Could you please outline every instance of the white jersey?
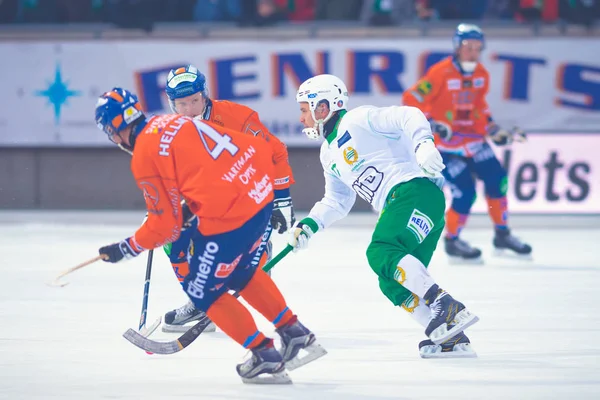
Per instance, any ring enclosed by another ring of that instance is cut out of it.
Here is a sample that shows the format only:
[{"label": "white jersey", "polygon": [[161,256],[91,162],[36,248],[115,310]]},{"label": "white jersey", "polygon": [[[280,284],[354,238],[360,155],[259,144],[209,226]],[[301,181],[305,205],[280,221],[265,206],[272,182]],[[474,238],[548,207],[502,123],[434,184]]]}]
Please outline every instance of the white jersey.
[{"label": "white jersey", "polygon": [[[417,108],[405,106],[376,107],[372,106],[362,106],[347,112],[341,119],[334,137],[329,136],[321,145],[320,157],[325,177],[325,194],[322,200],[316,203],[308,215],[318,223],[319,229],[323,229],[347,215],[354,203],[357,194],[380,212],[384,207],[386,199],[392,188],[400,183],[421,177],[427,177],[417,163],[414,150],[418,143],[429,138],[433,140],[430,124],[422,112]],[[444,178],[439,177],[435,182],[441,187]]]}]

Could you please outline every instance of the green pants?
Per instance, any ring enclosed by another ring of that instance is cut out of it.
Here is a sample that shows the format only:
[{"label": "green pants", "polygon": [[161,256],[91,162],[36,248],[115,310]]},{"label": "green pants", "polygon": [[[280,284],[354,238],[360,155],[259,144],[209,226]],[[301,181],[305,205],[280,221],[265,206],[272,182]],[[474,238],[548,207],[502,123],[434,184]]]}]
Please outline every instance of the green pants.
[{"label": "green pants", "polygon": [[402,286],[395,278],[399,261],[409,253],[420,261],[427,267],[436,248],[444,227],[445,200],[443,192],[433,182],[426,178],[418,178],[398,185],[389,194],[374,231],[371,242],[367,250],[367,258],[370,266],[379,278],[379,286],[384,295],[397,307],[407,300],[411,301],[413,297],[411,292]]}]

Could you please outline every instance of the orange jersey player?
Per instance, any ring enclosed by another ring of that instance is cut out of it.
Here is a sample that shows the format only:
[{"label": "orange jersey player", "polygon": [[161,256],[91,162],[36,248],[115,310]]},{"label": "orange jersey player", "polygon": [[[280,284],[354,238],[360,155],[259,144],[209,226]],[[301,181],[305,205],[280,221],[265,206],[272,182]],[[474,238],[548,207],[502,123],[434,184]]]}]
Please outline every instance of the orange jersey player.
[{"label": "orange jersey player", "polygon": [[430,121],[436,144],[446,166],[443,175],[452,189],[453,204],[446,214],[446,225],[445,250],[453,259],[481,262],[481,251],[458,237],[466,222],[475,198],[475,178],[481,179],[484,183],[489,213],[495,227],[494,247],[499,253],[507,251],[528,257],[533,249],[512,235],[508,227],[507,184],[507,174],[486,139],[491,139],[497,146],[525,140],[524,134],[517,129],[509,130],[502,129],[492,119],[486,98],[490,79],[488,72],[479,61],[485,42],[483,33],[478,26],[467,24],[459,24],[453,38],[455,54],[430,67],[425,76],[403,94],[403,104],[420,108]]},{"label": "orange jersey player", "polygon": [[[273,150],[273,161],[275,165],[275,190],[286,191],[294,182],[286,145],[270,132],[260,120],[257,112],[244,105],[225,100],[209,99],[205,76],[192,65],[188,65],[171,71],[168,76],[165,90],[172,110],[175,113],[211,122],[223,127],[232,129],[265,139],[271,146]],[[288,230],[284,229],[281,233]]]},{"label": "orange jersey player", "polygon": [[[237,371],[245,383],[290,383],[285,369],[300,366],[326,353],[317,343],[314,334],[301,324],[289,308],[279,290],[268,275],[252,262],[271,217],[273,193],[273,165],[270,146],[263,140],[210,123],[179,115],[156,116],[146,119],[135,95],[121,88],[115,88],[100,97],[96,107],[96,122],[111,140],[132,154],[131,170],[138,186],[143,191],[148,213],[148,219],[130,238],[98,249],[105,261],[114,263],[177,240],[182,231],[190,232],[189,270],[182,283],[184,290],[197,309],[201,310],[230,337],[252,352],[253,358],[237,366]],[[249,304],[275,325],[282,341],[281,353],[276,350],[272,340],[259,331],[249,311],[229,291],[237,291]],[[181,198],[192,212],[189,220],[183,221]],[[304,348],[313,358],[297,359],[298,352]]]},{"label": "orange jersey player", "polygon": [[464,79],[463,72],[457,68],[453,57],[449,57],[432,66],[421,80],[403,94],[403,104],[420,108],[428,119],[432,120],[454,134],[449,137],[442,138],[440,134],[435,135],[435,143],[440,151],[467,156],[472,156],[485,136],[487,127],[491,119],[488,105],[485,98],[488,90],[489,80],[488,71],[479,63],[468,79]]},{"label": "orange jersey player", "polygon": [[[277,230],[280,234],[286,232],[295,222],[293,207],[289,187],[294,182],[285,144],[269,132],[260,120],[257,113],[246,106],[228,101],[212,100],[208,95],[205,76],[194,66],[190,65],[171,70],[167,77],[166,92],[172,112],[197,119],[208,121],[218,126],[243,132],[251,136],[262,138],[272,149],[272,160],[275,166],[274,185],[275,198],[271,223],[266,230],[255,261],[261,267],[270,259],[272,248],[270,237],[273,229]],[[166,332],[183,332],[189,329],[189,323],[205,318],[204,312],[194,308],[191,301],[182,306],[165,314],[162,330]],[[165,251],[169,257],[176,275],[181,282],[188,269],[186,258],[190,240],[186,235],[182,235],[179,240],[165,247]],[[214,325],[209,325],[206,331],[214,331]]]}]

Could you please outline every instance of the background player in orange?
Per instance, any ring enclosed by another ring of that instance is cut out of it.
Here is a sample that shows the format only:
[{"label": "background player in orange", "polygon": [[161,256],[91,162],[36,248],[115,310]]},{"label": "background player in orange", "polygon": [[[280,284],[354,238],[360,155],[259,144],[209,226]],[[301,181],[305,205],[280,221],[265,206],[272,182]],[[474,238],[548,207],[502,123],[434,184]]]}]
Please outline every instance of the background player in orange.
[{"label": "background player in orange", "polygon": [[[246,383],[290,383],[284,368],[293,369],[326,354],[317,344],[314,334],[300,323],[287,305],[279,290],[269,276],[252,262],[271,217],[273,194],[273,165],[270,146],[264,141],[242,133],[179,115],[156,116],[146,119],[135,95],[119,87],[100,96],[96,108],[96,123],[114,142],[132,154],[131,169],[138,186],[143,192],[149,217],[133,236],[99,249],[105,260],[114,263],[177,240],[185,223],[192,235],[188,260],[190,269],[181,285],[196,307],[205,312],[214,323],[233,339],[252,352],[252,358],[237,366],[237,372]],[[237,291],[249,304],[275,325],[282,341],[281,354],[274,348],[273,341],[258,330],[250,312],[228,290]],[[182,221],[182,198],[192,214],[190,221]],[[301,349],[307,350],[310,356],[300,359],[296,356]]]},{"label": "background player in orange", "polygon": [[446,215],[446,226],[445,249],[448,255],[465,260],[480,260],[481,251],[458,238],[476,198],[475,178],[481,179],[484,183],[489,213],[495,227],[494,248],[501,252],[505,250],[521,255],[530,255],[532,248],[512,235],[508,227],[507,190],[507,175],[486,139],[491,139],[497,146],[525,140],[524,134],[516,128],[510,131],[502,128],[492,120],[486,99],[489,86],[489,74],[479,60],[485,45],[484,34],[478,26],[462,23],[456,29],[453,40],[454,54],[433,65],[417,83],[403,94],[403,104],[420,108],[430,121],[436,144],[446,166],[443,173],[452,190],[452,204]]},{"label": "background player in orange", "polygon": [[[175,113],[202,120],[210,121],[216,125],[246,133],[267,140],[273,151],[272,159],[275,167],[273,214],[269,225],[266,230],[255,261],[261,268],[270,258],[272,247],[270,239],[273,228],[280,234],[286,232],[295,222],[293,207],[289,187],[294,182],[285,144],[269,132],[260,120],[257,113],[246,106],[228,101],[209,99],[205,76],[194,66],[188,65],[170,71],[167,78],[166,91],[171,109]],[[182,332],[189,328],[186,324],[206,317],[202,311],[195,308],[191,301],[181,307],[165,314],[162,330],[166,332]],[[176,274],[181,283],[188,269],[186,258],[189,239],[184,233],[177,242],[165,246],[165,250]],[[205,331],[214,331],[214,325],[210,324]]]}]

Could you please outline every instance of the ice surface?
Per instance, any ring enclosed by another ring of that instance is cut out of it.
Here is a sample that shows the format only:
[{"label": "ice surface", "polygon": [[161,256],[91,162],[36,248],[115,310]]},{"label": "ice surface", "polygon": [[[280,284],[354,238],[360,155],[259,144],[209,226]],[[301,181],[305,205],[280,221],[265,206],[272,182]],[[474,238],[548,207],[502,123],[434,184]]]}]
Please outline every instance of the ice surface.
[{"label": "ice surface", "polygon": [[[449,266],[441,249],[435,255],[429,270],[440,284],[479,315],[481,321],[467,332],[480,358],[453,360],[423,360],[418,357],[417,344],[424,337],[423,330],[403,310],[393,307],[379,291],[376,278],[366,263],[365,250],[372,232],[369,227],[348,226],[317,233],[306,251],[286,257],[272,272],[292,308],[317,335],[330,354],[290,374],[296,384],[284,387],[242,385],[234,367],[244,357],[246,351],[221,333],[205,334],[183,352],[169,356],[148,356],[120,336],[129,327],[137,328],[142,299],[146,255],[114,265],[99,262],[69,275],[70,286],[52,289],[44,284],[62,271],[96,255],[98,247],[128,237],[137,225],[80,224],[0,223],[0,399],[317,399],[340,400],[393,399],[600,399],[600,229],[559,229],[518,230],[516,234],[534,246],[534,262],[494,259],[491,255],[491,232],[486,229],[468,229],[463,237],[484,250],[485,266]],[[155,255],[149,303],[149,321],[187,301],[160,249]],[[260,317],[256,317],[260,328],[273,334],[272,326]],[[274,241],[276,251],[281,250],[285,240],[278,234]],[[176,335],[156,332],[153,338],[174,339]]]}]

